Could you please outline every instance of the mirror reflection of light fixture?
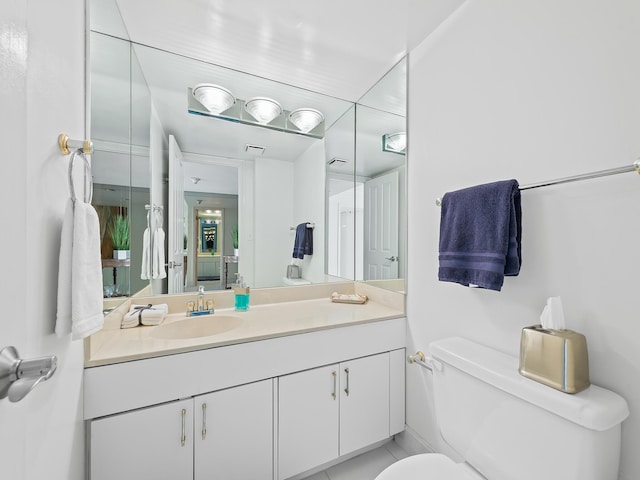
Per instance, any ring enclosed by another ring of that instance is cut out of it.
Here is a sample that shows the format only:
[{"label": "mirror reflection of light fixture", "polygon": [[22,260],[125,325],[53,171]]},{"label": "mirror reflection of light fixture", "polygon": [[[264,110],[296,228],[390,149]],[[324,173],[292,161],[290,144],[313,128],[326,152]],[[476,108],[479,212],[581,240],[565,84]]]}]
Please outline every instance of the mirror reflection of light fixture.
[{"label": "mirror reflection of light fixture", "polygon": [[396,133],[388,134],[384,134],[382,138],[382,151],[389,152],[401,154],[405,154],[406,148],[406,132],[398,132]]},{"label": "mirror reflection of light fixture", "polygon": [[324,119],[323,114],[318,110],[310,108],[300,108],[293,111],[289,114],[289,120],[299,129],[303,132],[307,133],[319,125]]},{"label": "mirror reflection of light fixture", "polygon": [[255,97],[248,100],[245,104],[244,108],[257,122],[266,125],[272,121],[281,114],[283,110],[281,105],[275,100],[265,97]]},{"label": "mirror reflection of light fixture", "polygon": [[214,114],[219,114],[222,112],[227,110],[235,104],[236,99],[231,92],[227,89],[218,85],[206,83],[196,85],[193,89],[193,95],[208,111]]}]

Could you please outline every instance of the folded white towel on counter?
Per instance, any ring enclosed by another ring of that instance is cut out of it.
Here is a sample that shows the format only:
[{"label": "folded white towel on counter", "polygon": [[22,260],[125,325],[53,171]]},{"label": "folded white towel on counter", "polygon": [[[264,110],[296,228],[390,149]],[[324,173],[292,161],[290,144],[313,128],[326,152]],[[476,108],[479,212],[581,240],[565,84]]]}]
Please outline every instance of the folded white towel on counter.
[{"label": "folded white towel on counter", "polygon": [[142,305],[136,304],[132,304],[128,313],[123,318],[121,324],[121,328],[130,328],[142,325],[150,325],[154,326],[160,324],[168,313],[168,304],[158,304],[154,305],[150,304]]}]

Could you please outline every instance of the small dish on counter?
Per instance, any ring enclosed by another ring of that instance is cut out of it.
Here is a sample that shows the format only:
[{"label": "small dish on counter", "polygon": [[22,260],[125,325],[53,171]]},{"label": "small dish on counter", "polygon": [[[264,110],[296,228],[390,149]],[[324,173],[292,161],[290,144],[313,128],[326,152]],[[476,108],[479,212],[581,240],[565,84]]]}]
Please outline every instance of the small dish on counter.
[{"label": "small dish on counter", "polygon": [[359,294],[355,293],[351,294],[341,294],[337,292],[333,292],[331,296],[331,301],[337,303],[363,304],[367,302],[368,298],[366,295]]}]

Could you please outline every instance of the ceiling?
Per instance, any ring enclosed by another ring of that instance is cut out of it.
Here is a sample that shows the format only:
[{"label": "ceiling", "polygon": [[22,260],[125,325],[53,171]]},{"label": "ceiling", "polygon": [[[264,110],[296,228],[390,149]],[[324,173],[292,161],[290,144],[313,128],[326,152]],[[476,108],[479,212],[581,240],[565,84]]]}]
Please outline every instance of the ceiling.
[{"label": "ceiling", "polygon": [[[324,0],[320,2],[305,0],[158,0],[98,0],[96,10],[101,10],[100,3],[108,4],[115,1],[124,23],[117,28],[125,30],[131,40],[189,57],[354,102],[360,98],[373,84],[462,4],[464,0],[376,0]],[[103,15],[103,20],[114,19],[117,23],[117,15]]]}]

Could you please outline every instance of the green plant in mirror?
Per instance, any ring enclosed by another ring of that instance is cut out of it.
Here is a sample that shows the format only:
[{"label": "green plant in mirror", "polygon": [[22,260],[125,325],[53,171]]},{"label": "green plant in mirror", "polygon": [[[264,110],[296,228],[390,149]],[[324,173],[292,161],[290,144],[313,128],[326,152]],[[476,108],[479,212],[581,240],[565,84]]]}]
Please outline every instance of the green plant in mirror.
[{"label": "green plant in mirror", "polygon": [[111,218],[109,225],[109,232],[114,250],[130,250],[130,235],[128,217],[121,214],[117,214]]},{"label": "green plant in mirror", "polygon": [[233,242],[233,248],[236,249],[238,248],[238,225],[233,225],[231,233],[232,238]]}]

